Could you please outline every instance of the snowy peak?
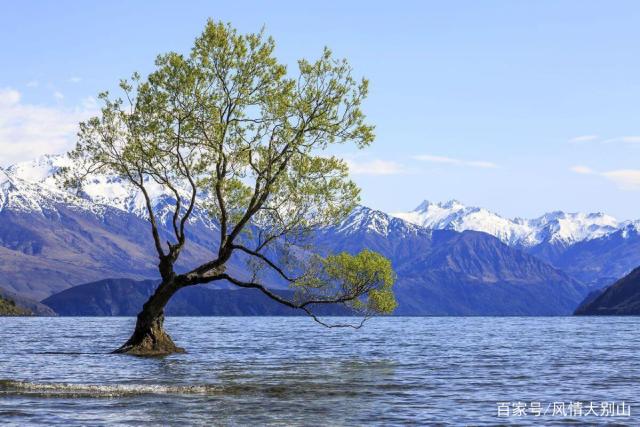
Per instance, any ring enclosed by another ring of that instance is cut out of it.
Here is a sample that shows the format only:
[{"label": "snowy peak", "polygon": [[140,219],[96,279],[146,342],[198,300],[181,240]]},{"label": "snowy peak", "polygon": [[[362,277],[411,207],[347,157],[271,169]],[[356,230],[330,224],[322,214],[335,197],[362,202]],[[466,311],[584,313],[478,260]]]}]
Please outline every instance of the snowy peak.
[{"label": "snowy peak", "polygon": [[446,202],[436,203],[428,201],[430,200],[425,200],[418,205],[414,210],[419,212],[437,208],[455,211],[464,209],[466,206],[458,200],[452,199]]},{"label": "snowy peak", "polygon": [[[5,170],[5,175],[13,182],[21,182],[21,188],[29,189],[27,193],[15,194],[10,198],[0,195],[0,208],[9,199],[16,201],[13,205],[21,210],[42,211],[44,206],[52,207],[60,201],[77,207],[99,213],[106,207],[112,208],[129,213],[144,219],[149,218],[144,195],[131,184],[114,175],[102,174],[94,174],[87,176],[82,189],[82,196],[61,188],[59,179],[55,174],[63,167],[73,167],[73,162],[65,155],[44,155],[33,160],[12,165]],[[147,179],[145,186],[150,197],[156,218],[160,223],[169,224],[173,215],[175,204],[175,195],[167,188],[151,179]],[[199,208],[205,204],[198,198],[196,208],[189,219],[190,223],[199,222],[215,230],[216,226],[206,210]],[[0,183],[3,176],[0,172]],[[182,194],[189,194],[186,190]]]},{"label": "snowy peak", "polygon": [[43,155],[31,161],[21,162],[8,167],[6,170],[8,174],[12,176],[27,182],[54,184],[54,174],[62,167],[71,165],[71,160],[63,155]]},{"label": "snowy peak", "polygon": [[633,237],[640,235],[640,220],[633,221],[626,221],[621,224],[620,229],[616,232],[624,239],[631,238],[629,237],[635,236]]},{"label": "snowy peak", "polygon": [[520,224],[512,220],[505,219],[494,213],[485,209],[476,207],[468,207],[456,200],[452,200],[442,203],[433,203],[426,201],[422,202],[414,211],[402,213],[394,213],[393,215],[411,223],[432,229],[448,229],[458,231],[472,230],[484,232],[493,235],[508,244],[515,244],[525,240],[530,231],[528,224]]},{"label": "snowy peak", "polygon": [[[84,196],[95,204],[104,205],[135,214],[141,217],[146,217],[146,207],[143,195],[130,184],[115,176],[100,174],[94,174],[88,177],[83,187]],[[66,155],[45,155],[30,161],[20,163],[10,166],[7,170],[8,175],[30,183],[39,185],[52,191],[60,191],[59,183],[55,176],[56,172],[62,167],[73,166],[72,162]],[[153,181],[148,181],[147,186],[153,205],[164,204],[172,195],[169,191]]]},{"label": "snowy peak", "polygon": [[560,211],[554,211],[533,219],[525,219],[521,218],[509,219],[483,208],[466,206],[457,200],[452,200],[442,203],[434,203],[424,200],[414,211],[394,213],[393,215],[417,225],[432,229],[449,229],[458,231],[471,230],[484,232],[493,235],[509,245],[528,247],[547,242],[566,245],[585,240],[589,240],[605,236],[620,229],[621,225],[615,218],[601,213],[567,213]]},{"label": "snowy peak", "polygon": [[529,221],[532,227],[538,230],[538,240],[555,242],[572,243],[602,237],[618,230],[621,225],[614,217],[600,213],[574,213],[554,212]]},{"label": "snowy peak", "polygon": [[335,231],[339,233],[350,235],[357,233],[371,233],[383,236],[388,236],[392,234],[400,236],[411,235],[415,235],[420,227],[414,225],[401,219],[393,217],[386,213],[363,206],[357,206],[342,222],[335,227]]},{"label": "snowy peak", "polygon": [[101,211],[101,207],[87,201],[78,198],[64,191],[54,188],[50,188],[39,183],[24,180],[17,176],[13,175],[10,169],[0,170],[0,212],[6,208],[18,212],[33,212],[42,214],[46,212],[54,212],[59,204],[64,204],[70,206],[95,212]]},{"label": "snowy peak", "polygon": [[9,185],[10,185],[11,181],[11,178],[4,169],[0,168],[0,186]]}]

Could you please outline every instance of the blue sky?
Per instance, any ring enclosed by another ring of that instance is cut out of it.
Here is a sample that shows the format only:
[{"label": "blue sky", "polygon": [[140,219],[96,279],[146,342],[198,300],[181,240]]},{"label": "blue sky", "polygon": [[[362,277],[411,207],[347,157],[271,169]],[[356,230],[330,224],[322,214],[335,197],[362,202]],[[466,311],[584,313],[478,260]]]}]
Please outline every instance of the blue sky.
[{"label": "blue sky", "polygon": [[455,198],[471,205],[480,205],[507,216],[536,216],[551,210],[604,211],[622,219],[640,218],[640,2],[632,1],[529,1],[384,2],[300,1],[117,2],[45,1],[4,2],[0,9],[0,146],[0,166],[48,152],[60,152],[72,144],[75,124],[96,108],[93,99],[100,90],[115,88],[119,78],[150,71],[156,54],[171,50],[186,52],[208,18],[230,22],[243,32],[257,31],[264,25],[278,43],[277,57],[293,66],[297,57],[315,58],[325,45],[352,63],[356,73],[371,80],[371,92],[364,109],[376,127],[377,139],[372,148],[360,152],[351,148],[341,151],[351,164],[354,178],[363,189],[363,203],[387,211],[410,210],[424,199],[437,201]]}]

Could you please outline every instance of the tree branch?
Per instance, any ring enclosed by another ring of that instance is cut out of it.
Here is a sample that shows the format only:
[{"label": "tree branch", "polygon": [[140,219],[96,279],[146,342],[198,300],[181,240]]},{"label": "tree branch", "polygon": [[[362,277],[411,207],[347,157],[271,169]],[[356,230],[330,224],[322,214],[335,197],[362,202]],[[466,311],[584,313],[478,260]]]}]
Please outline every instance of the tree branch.
[{"label": "tree branch", "polygon": [[369,317],[366,315],[358,325],[346,324],[329,324],[320,320],[309,308],[308,306],[312,304],[335,304],[344,303],[356,299],[359,295],[344,296],[331,299],[325,299],[309,300],[302,303],[296,303],[280,296],[276,294],[260,283],[254,282],[245,282],[234,278],[226,273],[222,273],[208,278],[206,284],[212,281],[225,280],[239,287],[258,289],[265,295],[271,299],[279,303],[294,309],[301,309],[315,321],[324,326],[332,328],[350,328],[357,329],[361,328]]},{"label": "tree branch", "polygon": [[242,245],[233,244],[231,249],[237,249],[250,255],[258,258],[264,262],[279,274],[281,277],[290,282],[294,282],[299,279],[289,277],[280,267],[279,267],[273,262],[264,255],[258,252],[252,250]]}]

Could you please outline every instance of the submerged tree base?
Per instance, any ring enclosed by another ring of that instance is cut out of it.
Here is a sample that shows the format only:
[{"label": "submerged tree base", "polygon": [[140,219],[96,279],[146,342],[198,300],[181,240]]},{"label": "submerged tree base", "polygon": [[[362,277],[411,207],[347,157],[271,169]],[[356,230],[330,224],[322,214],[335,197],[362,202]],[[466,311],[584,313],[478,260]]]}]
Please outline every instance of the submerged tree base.
[{"label": "submerged tree base", "polygon": [[185,349],[177,346],[162,327],[164,317],[161,316],[151,323],[151,327],[141,330],[138,326],[134,333],[127,342],[112,353],[119,354],[127,354],[139,356],[161,356],[179,353],[186,353]]},{"label": "submerged tree base", "polygon": [[126,354],[140,356],[161,356],[179,353],[186,353],[185,349],[175,345],[169,336],[165,334],[167,339],[160,339],[149,337],[145,337],[141,342],[132,344],[128,342],[124,345],[113,352],[115,354]]},{"label": "submerged tree base", "polygon": [[186,353],[186,349],[176,346],[173,342],[163,343],[146,341],[136,345],[132,345],[126,344],[111,353],[118,354],[126,354],[138,356],[164,356],[179,353]]}]

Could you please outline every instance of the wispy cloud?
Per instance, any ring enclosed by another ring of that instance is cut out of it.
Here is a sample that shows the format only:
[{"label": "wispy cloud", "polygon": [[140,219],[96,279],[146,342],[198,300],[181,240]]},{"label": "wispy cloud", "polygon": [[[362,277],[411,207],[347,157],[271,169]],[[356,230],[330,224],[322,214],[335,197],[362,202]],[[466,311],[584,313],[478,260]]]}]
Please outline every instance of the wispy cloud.
[{"label": "wispy cloud", "polygon": [[359,161],[347,160],[347,165],[348,163],[350,173],[354,175],[392,175],[401,174],[406,172],[405,168],[400,164],[396,162],[377,159],[376,160],[366,161]]},{"label": "wispy cloud", "polygon": [[580,174],[591,174],[596,173],[590,168],[585,166],[577,165],[575,166],[573,166],[569,169],[573,172]]},{"label": "wispy cloud", "polygon": [[71,83],[79,83],[82,79],[80,77],[76,76],[73,76],[68,79],[68,81]]},{"label": "wispy cloud", "polygon": [[599,135],[582,135],[569,139],[568,143],[577,144],[593,142],[598,142],[604,144],[619,143],[636,144],[640,144],[640,136],[636,135],[632,135],[616,137],[601,138]]},{"label": "wispy cloud", "polygon": [[618,185],[621,189],[628,190],[640,190],[640,170],[634,169],[627,169],[623,170],[615,170],[601,173],[602,176]]},{"label": "wispy cloud", "polygon": [[34,88],[39,86],[39,81],[37,80],[32,80],[26,83],[26,87],[30,88]]},{"label": "wispy cloud", "polygon": [[640,143],[640,136],[621,136],[623,137],[619,137],[607,139],[602,142],[604,143],[626,143],[635,144]]},{"label": "wispy cloud", "polygon": [[74,143],[78,122],[84,120],[95,113],[95,109],[90,109],[88,104],[73,109],[67,108],[60,108],[24,103],[20,92],[11,88],[0,88],[0,165],[6,165],[29,159],[42,154],[52,153],[59,153],[71,148]]},{"label": "wispy cloud", "polygon": [[464,166],[480,168],[496,168],[499,166],[494,163],[489,161],[479,160],[466,160],[462,159],[443,156],[427,155],[417,155],[412,157],[416,160],[428,162],[460,166]]},{"label": "wispy cloud", "polygon": [[614,183],[620,188],[624,190],[640,190],[640,170],[636,169],[624,169],[599,172],[585,166],[574,166],[569,169],[575,173],[587,175],[594,175],[602,177]]},{"label": "wispy cloud", "polygon": [[466,165],[474,167],[483,168],[496,168],[498,167],[495,163],[487,161],[467,161],[462,163]]},{"label": "wispy cloud", "polygon": [[570,139],[569,138],[569,143],[577,144],[581,143],[592,142],[598,140],[599,136],[597,135],[580,135],[582,136],[577,136]]},{"label": "wispy cloud", "polygon": [[64,99],[64,95],[60,92],[58,91],[54,91],[53,95],[55,99],[60,101]]}]

